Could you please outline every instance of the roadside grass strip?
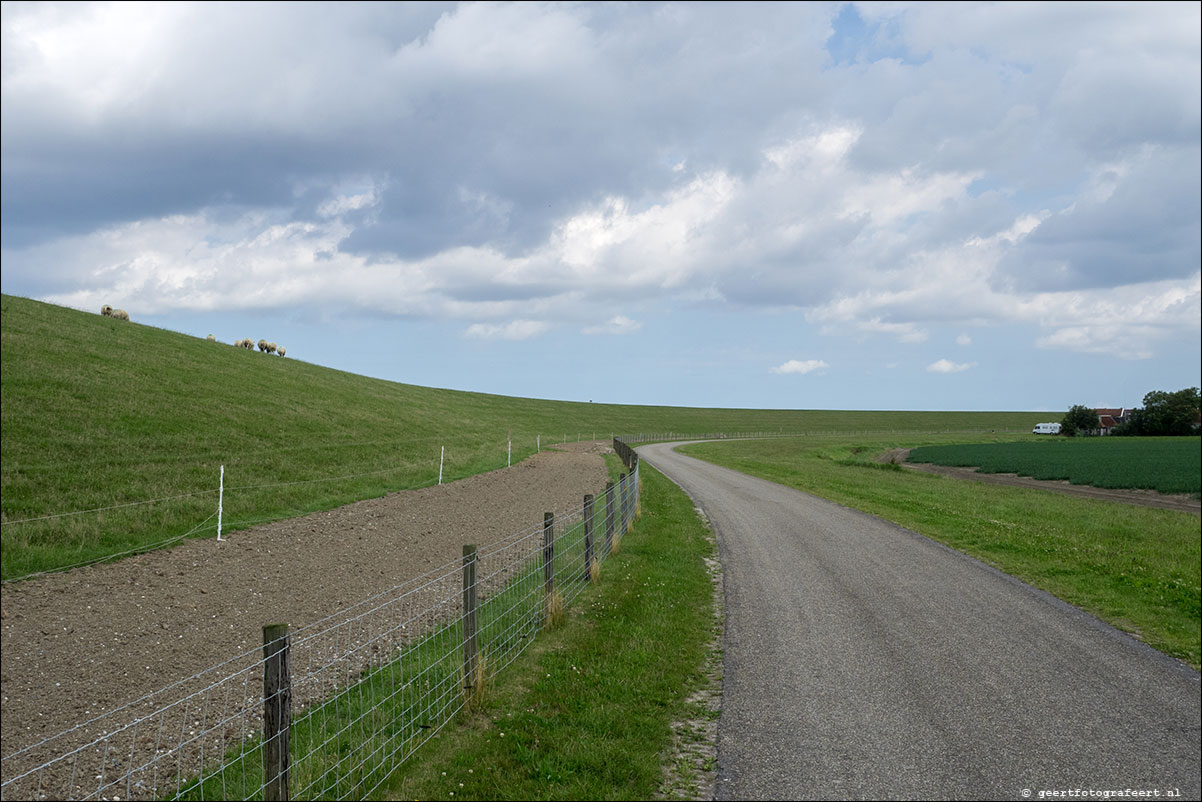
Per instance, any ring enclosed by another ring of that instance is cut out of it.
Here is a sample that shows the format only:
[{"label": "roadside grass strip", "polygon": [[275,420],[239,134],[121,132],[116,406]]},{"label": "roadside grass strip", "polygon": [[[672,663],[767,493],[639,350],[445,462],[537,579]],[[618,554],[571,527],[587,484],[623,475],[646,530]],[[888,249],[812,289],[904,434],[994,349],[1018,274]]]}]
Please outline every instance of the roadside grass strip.
[{"label": "roadside grass strip", "polygon": [[1199,667],[1202,611],[1202,552],[1198,516],[1188,513],[1071,497],[1045,491],[969,482],[906,470],[899,466],[876,463],[876,456],[891,450],[938,442],[938,438],[890,439],[827,439],[823,441],[751,441],[699,444],[682,448],[684,453],[868,512],[949,545],[1089,612],[1166,653]]},{"label": "roadside grass strip", "polygon": [[705,665],[714,629],[714,598],[705,560],[713,551],[707,528],[696,515],[690,498],[644,462],[640,468],[644,486],[642,517],[604,566],[599,582],[585,589],[567,615],[566,625],[544,634],[490,686],[485,702],[426,746],[418,759],[406,762],[374,796],[383,799],[506,799],[510,800],[651,799],[660,789],[674,722],[713,714],[688,698],[706,682]]},{"label": "roadside grass strip", "polygon": [[909,462],[965,467],[978,467],[981,473],[1013,473],[1038,479],[1065,480],[1075,484],[1118,489],[1147,489],[1170,494],[1193,494],[1196,498],[1202,491],[1202,444],[1197,437],[1084,437],[1080,438],[1058,438],[1049,441],[931,446],[915,448],[908,457]]},{"label": "roadside grass strip", "polygon": [[[520,799],[648,799],[662,783],[662,757],[672,737],[671,723],[696,712],[686,698],[703,683],[708,643],[713,633],[713,598],[704,560],[712,552],[707,530],[684,493],[644,464],[640,469],[645,488],[641,520],[589,580],[580,525],[556,540],[556,575],[567,611],[559,625],[548,620],[541,558],[533,559],[478,608],[481,678],[474,689],[465,689],[462,619],[443,625],[384,665],[365,669],[341,683],[335,695],[294,715],[291,731],[291,795],[303,799],[412,798]],[[258,734],[210,761],[214,767],[182,784],[183,799],[263,799],[264,746]],[[595,532],[603,532],[603,509],[598,508]]]}]

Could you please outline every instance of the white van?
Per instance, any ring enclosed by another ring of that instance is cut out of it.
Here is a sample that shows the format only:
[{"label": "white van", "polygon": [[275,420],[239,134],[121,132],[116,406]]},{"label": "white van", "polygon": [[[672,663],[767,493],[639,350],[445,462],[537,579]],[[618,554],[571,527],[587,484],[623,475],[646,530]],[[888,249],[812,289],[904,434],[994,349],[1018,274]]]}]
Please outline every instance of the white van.
[{"label": "white van", "polygon": [[1038,423],[1033,430],[1033,434],[1048,434],[1059,435],[1061,428],[1061,423]]}]

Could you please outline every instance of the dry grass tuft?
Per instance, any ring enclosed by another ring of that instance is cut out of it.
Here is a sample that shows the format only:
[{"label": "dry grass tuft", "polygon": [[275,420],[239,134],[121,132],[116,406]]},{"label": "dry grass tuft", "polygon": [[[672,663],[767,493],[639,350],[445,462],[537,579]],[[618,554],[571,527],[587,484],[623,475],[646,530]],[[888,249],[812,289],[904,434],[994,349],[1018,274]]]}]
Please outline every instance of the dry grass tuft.
[{"label": "dry grass tuft", "polygon": [[565,614],[563,600],[558,590],[554,590],[547,596],[546,603],[546,609],[545,628],[550,629],[554,628],[563,622]]},{"label": "dry grass tuft", "polygon": [[483,654],[478,654],[476,659],[470,687],[465,688],[466,703],[469,708],[478,709],[483,705],[486,693],[486,660]]}]

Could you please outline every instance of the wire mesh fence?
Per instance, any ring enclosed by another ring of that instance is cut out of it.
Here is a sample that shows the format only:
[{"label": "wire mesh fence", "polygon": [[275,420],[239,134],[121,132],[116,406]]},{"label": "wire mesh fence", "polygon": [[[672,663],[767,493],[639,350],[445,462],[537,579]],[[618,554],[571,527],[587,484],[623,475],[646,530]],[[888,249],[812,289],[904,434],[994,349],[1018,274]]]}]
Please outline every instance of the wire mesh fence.
[{"label": "wire mesh fence", "polygon": [[2,799],[358,799],[369,795],[400,764],[476,698],[595,577],[633,521],[638,505],[638,464],[632,454],[622,456],[632,470],[596,498],[481,550],[467,545],[463,561],[451,562],[300,629],[265,626],[265,647],[240,654],[131,703],[2,757],[0,792]]}]

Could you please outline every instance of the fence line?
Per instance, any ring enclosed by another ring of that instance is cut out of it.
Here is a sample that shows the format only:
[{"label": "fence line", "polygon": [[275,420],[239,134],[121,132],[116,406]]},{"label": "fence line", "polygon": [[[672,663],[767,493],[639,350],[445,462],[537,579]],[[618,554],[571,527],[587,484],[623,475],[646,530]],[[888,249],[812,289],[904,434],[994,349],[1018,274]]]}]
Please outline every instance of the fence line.
[{"label": "fence line", "polygon": [[[171,496],[150,499],[85,510],[59,513],[55,514],[0,522],[0,526],[6,526],[124,508],[209,494],[217,494],[219,489],[215,489],[197,491]],[[332,477],[253,485],[246,485],[227,488],[228,492],[263,489],[346,480],[395,472],[409,466],[399,466],[380,470]]]},{"label": "fence line", "polygon": [[0,585],[32,578],[53,574],[98,564],[123,557],[149,552],[175,543],[194,534],[211,528],[216,530],[216,524],[207,527],[206,524],[218,515],[216,510],[202,522],[186,532],[166,539],[127,550],[110,554],[90,560],[32,573],[5,580]]},{"label": "fence line", "polygon": [[[841,432],[793,432],[645,433],[615,436],[614,442],[640,443],[673,440],[707,440],[865,435],[882,434],[929,434],[934,432],[923,430],[861,430]],[[214,516],[210,515],[187,532],[131,549],[52,569],[30,573],[2,580],[0,585],[101,563],[121,557],[165,547],[197,533],[213,528],[205,526]],[[0,527],[108,511],[219,493],[217,488],[85,510],[0,522]],[[347,480],[386,474],[402,470],[407,466],[397,466],[376,471],[295,481],[230,487],[225,492],[231,493]],[[224,523],[223,530],[283,520],[304,512],[303,508],[296,508],[279,515],[232,519]],[[1026,433],[1025,429],[1018,430],[1002,429],[967,429],[963,430],[945,430],[938,433],[978,433],[986,431],[1002,433]],[[392,493],[431,486],[432,484],[415,484],[397,488]],[[418,442],[433,439],[432,436],[402,440],[396,442]],[[536,448],[540,445],[541,435],[536,435]]]},{"label": "fence line", "polygon": [[197,491],[176,495],[126,503],[77,511],[65,512],[42,516],[4,521],[0,521],[0,527],[54,519],[87,514],[150,504],[162,501],[167,501],[207,494],[217,494],[217,489]]},{"label": "fence line", "polygon": [[399,437],[380,440],[333,442],[325,440],[315,443],[272,447],[254,450],[231,453],[227,450],[184,454],[161,455],[151,460],[139,461],[132,459],[113,459],[111,455],[100,458],[72,460],[68,463],[56,462],[22,464],[23,470],[52,474],[61,470],[76,470],[82,466],[104,466],[125,468],[138,467],[151,467],[166,464],[218,462],[223,460],[230,464],[236,464],[243,459],[268,454],[274,456],[284,453],[315,450],[327,452],[333,449],[376,447],[424,442],[441,439],[446,434],[434,434],[417,437]]},{"label": "fence line", "polygon": [[[295,798],[361,798],[373,792],[401,763],[470,703],[477,686],[485,686],[552,622],[558,606],[568,604],[586,587],[632,522],[638,509],[639,477],[637,458],[631,453],[630,472],[606,488],[605,505],[586,497],[581,506],[556,514],[551,556],[547,557],[543,526],[534,526],[473,552],[470,583],[465,562],[452,562],[287,634],[287,683],[263,684],[268,667],[280,676],[280,633],[272,634],[263,655],[252,649],[121,707],[2,758],[0,790],[2,799],[51,798],[76,799],[126,798],[247,799],[272,797],[282,785]],[[271,742],[269,723],[288,718],[287,736]],[[472,674],[465,676],[468,630],[475,645]],[[272,743],[286,748],[288,759],[267,756]],[[282,782],[269,760],[290,766]],[[472,590],[471,622],[465,604]],[[275,703],[290,705],[285,717]],[[544,583],[551,576],[554,592]]]},{"label": "fence line", "polygon": [[[638,507],[639,461],[629,443],[671,439],[732,439],[752,437],[791,437],[850,433],[751,433],[687,434],[670,432],[615,436],[613,447],[629,471],[600,496],[555,516],[551,537],[537,524],[472,553],[470,581],[466,565],[457,560],[290,632],[290,793],[298,798],[356,798],[372,793],[394,769],[466,706],[476,685],[486,685],[552,621],[556,610],[574,600],[618,546]],[[141,798],[252,799],[268,793],[262,676],[269,658],[251,650],[2,758],[0,798]]]},{"label": "fence line", "polygon": [[[101,512],[218,493],[218,488],[204,489],[173,495],[152,498],[82,510],[68,511],[19,519],[0,521],[0,527],[9,526]],[[412,463],[373,471],[329,477],[281,482],[236,486],[225,489],[229,492],[266,489],[345,480],[386,474],[412,467]],[[440,439],[441,435],[396,441],[383,441],[384,443],[397,442],[417,442]],[[507,465],[511,465],[512,455],[512,438],[507,443]],[[430,485],[412,485],[398,490],[416,489]],[[317,448],[317,446],[299,446],[292,449],[309,448]],[[354,443],[353,446],[370,445],[372,443]],[[536,435],[536,443],[540,443],[541,435]],[[229,465],[233,460],[227,459],[224,464]],[[536,445],[536,450],[541,451],[540,445]],[[445,447],[441,457],[445,458]],[[153,463],[141,463],[148,466]],[[442,459],[440,457],[440,472]]]},{"label": "fence line", "polygon": [[[0,584],[6,584],[101,563],[121,557],[153,550],[170,545],[198,532],[217,528],[204,526],[219,513],[215,508],[213,513],[187,532],[131,549],[104,555],[84,561],[2,580]],[[84,510],[58,513],[51,515],[4,521],[0,521],[0,527],[9,526],[121,509],[207,495],[219,496],[219,488],[210,489]],[[412,465],[403,465],[375,471],[331,477],[254,485],[247,485],[224,488],[225,493],[268,489],[347,480],[386,474],[404,470]],[[232,528],[277,521],[293,517],[304,512],[301,508],[296,508],[283,514],[226,521],[223,530],[227,532]],[[432,486],[432,484],[413,484],[397,488],[389,492],[399,492]],[[440,485],[442,467],[440,458]]]}]

